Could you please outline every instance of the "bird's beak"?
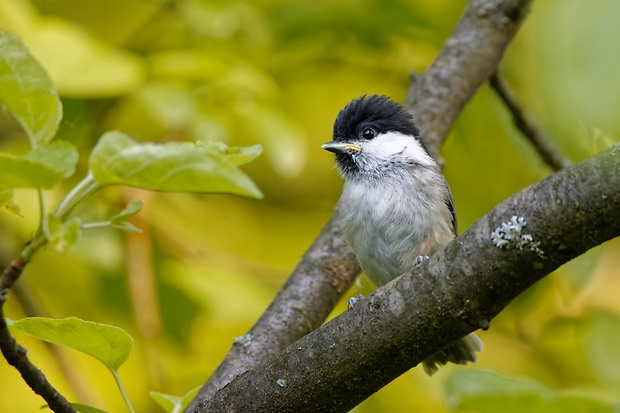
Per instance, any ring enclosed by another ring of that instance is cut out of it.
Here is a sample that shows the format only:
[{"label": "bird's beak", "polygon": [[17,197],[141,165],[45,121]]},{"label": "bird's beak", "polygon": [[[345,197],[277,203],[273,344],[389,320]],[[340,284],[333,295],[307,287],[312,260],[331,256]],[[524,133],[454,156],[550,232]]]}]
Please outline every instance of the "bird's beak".
[{"label": "bird's beak", "polygon": [[321,148],[334,153],[357,153],[362,149],[356,145],[338,142],[328,142],[330,143],[322,144]]}]

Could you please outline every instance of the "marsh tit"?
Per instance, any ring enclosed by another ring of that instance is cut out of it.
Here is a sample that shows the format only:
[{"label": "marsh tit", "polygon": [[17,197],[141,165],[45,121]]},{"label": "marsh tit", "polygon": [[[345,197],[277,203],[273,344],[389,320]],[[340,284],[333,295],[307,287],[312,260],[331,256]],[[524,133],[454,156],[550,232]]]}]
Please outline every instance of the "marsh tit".
[{"label": "marsh tit", "polygon": [[[364,273],[375,285],[380,286],[403,274],[449,243],[457,234],[457,219],[452,193],[437,164],[428,153],[419,137],[420,132],[411,115],[402,106],[385,96],[372,95],[355,99],[339,112],[333,126],[333,141],[322,145],[323,149],[335,153],[337,168],[345,180],[338,207],[343,235],[356,256]],[[475,334],[471,333],[446,347],[423,362],[424,371],[431,375],[448,362],[463,364],[477,361],[476,352],[482,352],[483,344]]]}]

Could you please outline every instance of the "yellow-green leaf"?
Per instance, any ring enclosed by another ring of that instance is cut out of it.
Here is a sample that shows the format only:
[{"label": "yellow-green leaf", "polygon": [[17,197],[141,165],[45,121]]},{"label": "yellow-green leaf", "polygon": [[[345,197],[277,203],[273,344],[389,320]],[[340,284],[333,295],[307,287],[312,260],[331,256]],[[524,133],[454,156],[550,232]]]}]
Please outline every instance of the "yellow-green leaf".
[{"label": "yellow-green leaf", "polygon": [[9,212],[15,215],[22,217],[21,209],[19,205],[13,198],[13,189],[6,189],[4,190],[0,190],[0,208],[3,207]]},{"label": "yellow-green leaf", "polygon": [[129,203],[125,209],[124,209],[118,214],[112,217],[109,221],[113,224],[120,224],[124,222],[129,218],[133,216],[139,212],[143,206],[143,202],[140,200],[134,200]]},{"label": "yellow-green leaf", "polygon": [[111,227],[125,231],[137,233],[141,233],[142,231],[131,223],[127,222],[127,219],[136,214],[142,209],[143,203],[141,200],[132,200],[129,204],[125,209],[118,214],[112,217],[109,222]]},{"label": "yellow-green leaf", "polygon": [[182,412],[189,403],[196,395],[200,391],[201,386],[199,386],[194,388],[182,396],[175,396],[154,391],[152,391],[149,393],[152,399],[156,401],[158,405],[164,409],[167,413],[173,413]]},{"label": "yellow-green leaf", "polygon": [[107,411],[91,406],[79,403],[71,403],[71,404],[77,412],[84,413],[108,413]]},{"label": "yellow-green leaf", "polygon": [[64,178],[70,177],[74,173],[78,158],[78,152],[69,142],[59,141],[44,146],[40,146],[22,155],[16,156],[0,152],[0,185],[0,189],[25,188],[39,188],[50,189]]},{"label": "yellow-green leaf", "polygon": [[210,151],[216,151],[222,154],[228,160],[237,165],[243,165],[257,158],[263,151],[262,145],[258,144],[246,147],[229,147],[224,143],[220,141],[208,140],[203,140],[196,142],[196,145],[204,148]]},{"label": "yellow-green leaf", "polygon": [[68,347],[89,355],[100,361],[112,370],[116,371],[128,358],[133,346],[133,340],[124,330],[113,326],[86,321],[73,317],[62,319],[53,319],[41,317],[32,317],[14,321],[6,322],[14,329],[33,336],[42,340]]},{"label": "yellow-green leaf", "polygon": [[74,217],[63,223],[60,223],[60,219],[51,215],[48,218],[48,223],[50,235],[50,244],[55,248],[58,253],[62,254],[66,253],[71,246],[77,242],[81,232],[81,223],[78,217]]},{"label": "yellow-green leaf", "polygon": [[[77,412],[84,413],[108,413],[107,411],[91,406],[79,403],[71,403],[71,405]],[[46,404],[46,405],[42,406],[42,408],[46,408],[50,407]]]},{"label": "yellow-green leaf", "polygon": [[20,206],[15,200],[11,200],[5,205],[5,209],[10,213],[12,214],[23,218],[24,217],[21,211],[21,207]]},{"label": "yellow-green leaf", "polygon": [[62,116],[62,106],[57,92],[45,68],[33,57],[20,39],[13,34],[0,32],[0,101],[9,109],[25,130],[28,135],[33,146],[40,144],[45,144],[52,140],[55,135]]},{"label": "yellow-green leaf", "polygon": [[226,154],[222,153],[221,148],[217,149],[203,144],[172,142],[164,144],[146,143],[138,144],[122,132],[112,131],[103,135],[91,154],[90,161],[90,168],[96,182],[102,185],[111,185],[115,184],[160,191],[173,192],[229,193],[262,199],[262,194],[251,179],[237,167],[237,163],[228,159]]}]

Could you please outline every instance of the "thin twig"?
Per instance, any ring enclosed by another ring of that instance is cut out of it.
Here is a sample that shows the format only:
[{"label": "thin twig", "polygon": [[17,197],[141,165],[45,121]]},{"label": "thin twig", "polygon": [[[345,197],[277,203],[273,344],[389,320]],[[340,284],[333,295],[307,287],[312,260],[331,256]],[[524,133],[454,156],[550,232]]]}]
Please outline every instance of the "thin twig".
[{"label": "thin twig", "polygon": [[5,320],[3,310],[3,306],[7,299],[8,293],[10,289],[22,273],[26,263],[21,257],[13,262],[10,266],[5,269],[0,280],[0,350],[10,365],[14,366],[20,373],[27,384],[48,403],[49,407],[55,412],[64,413],[77,413],[72,406],[49,382],[45,376],[28,358],[26,349],[19,345],[11,335]]},{"label": "thin twig", "polygon": [[[61,347],[51,342],[41,341],[45,346],[55,361],[67,383],[70,385],[79,400],[83,403],[91,405],[96,405],[100,398],[95,398],[95,391],[85,379],[82,371],[78,371],[67,359]],[[26,279],[21,279],[19,283],[15,284],[12,288],[13,295],[23,310],[27,317],[45,317],[50,314],[45,308],[40,299],[33,290],[32,286],[28,284]]]},{"label": "thin twig", "polygon": [[541,156],[544,162],[557,171],[571,165],[571,162],[560,154],[550,140],[546,139],[542,134],[537,126],[524,112],[519,103],[514,96],[508,84],[497,70],[489,79],[490,85],[497,93],[506,105],[513,117],[515,125],[534,146]]}]

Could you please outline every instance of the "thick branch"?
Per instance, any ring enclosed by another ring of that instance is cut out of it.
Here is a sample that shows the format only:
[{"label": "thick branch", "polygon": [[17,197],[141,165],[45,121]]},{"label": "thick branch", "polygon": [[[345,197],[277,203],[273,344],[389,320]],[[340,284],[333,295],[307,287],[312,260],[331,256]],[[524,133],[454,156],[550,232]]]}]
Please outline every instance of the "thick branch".
[{"label": "thick branch", "polygon": [[[207,402],[202,402],[194,412],[242,411],[314,412],[318,411],[341,412],[347,411],[388,383],[444,346],[480,327],[487,328],[490,320],[523,291],[559,266],[591,248],[620,234],[620,143],[615,147],[559,172],[513,195],[476,222],[443,250],[433,255],[429,261],[377,290],[357,305],[301,339],[269,362],[239,376]],[[525,248],[497,248],[490,234],[513,216],[522,217],[528,222],[523,232],[531,235],[533,239]]]},{"label": "thick branch", "polygon": [[539,129],[526,115],[517,101],[504,78],[496,71],[489,79],[490,85],[497,93],[512,114],[515,125],[534,146],[541,156],[544,162],[557,171],[571,165],[571,163],[559,153],[551,141],[543,137]]},{"label": "thick branch", "polygon": [[311,246],[266,311],[247,334],[238,338],[229,353],[201,390],[201,396],[210,396],[239,374],[258,365],[279,353],[282,349],[321,325],[331,310],[350,286],[355,277],[360,271],[358,263],[339,234],[335,215],[322,231],[316,241]]},{"label": "thick branch", "polygon": [[505,50],[516,33],[529,8],[530,0],[472,0],[468,6],[454,31],[448,39],[439,55],[429,68],[421,75],[412,74],[412,81],[405,100],[405,107],[412,112],[421,128],[425,144],[430,154],[436,158],[454,122],[480,85],[495,72]]},{"label": "thick branch", "polygon": [[11,335],[4,318],[3,307],[10,289],[21,274],[26,263],[20,258],[13,262],[10,266],[5,269],[0,280],[0,348],[6,360],[19,371],[26,383],[38,394],[46,401],[51,409],[56,412],[69,413],[75,413],[75,409],[71,405],[49,382],[43,373],[33,364],[32,364],[27,356],[26,349],[19,345]]},{"label": "thick branch", "polygon": [[[340,232],[338,216],[335,214],[309,249],[265,313],[245,337],[251,341],[239,340],[185,411],[192,411],[198,401],[207,399],[236,376],[264,362],[302,336],[320,326],[359,272],[359,267],[354,256],[347,248]],[[423,129],[423,139],[432,155],[437,158],[440,147],[461,110],[483,81],[495,71],[504,51],[514,36],[531,0],[472,0],[453,34],[445,43],[441,53],[431,67],[414,82],[407,94],[406,105],[416,115],[416,119]]]}]

